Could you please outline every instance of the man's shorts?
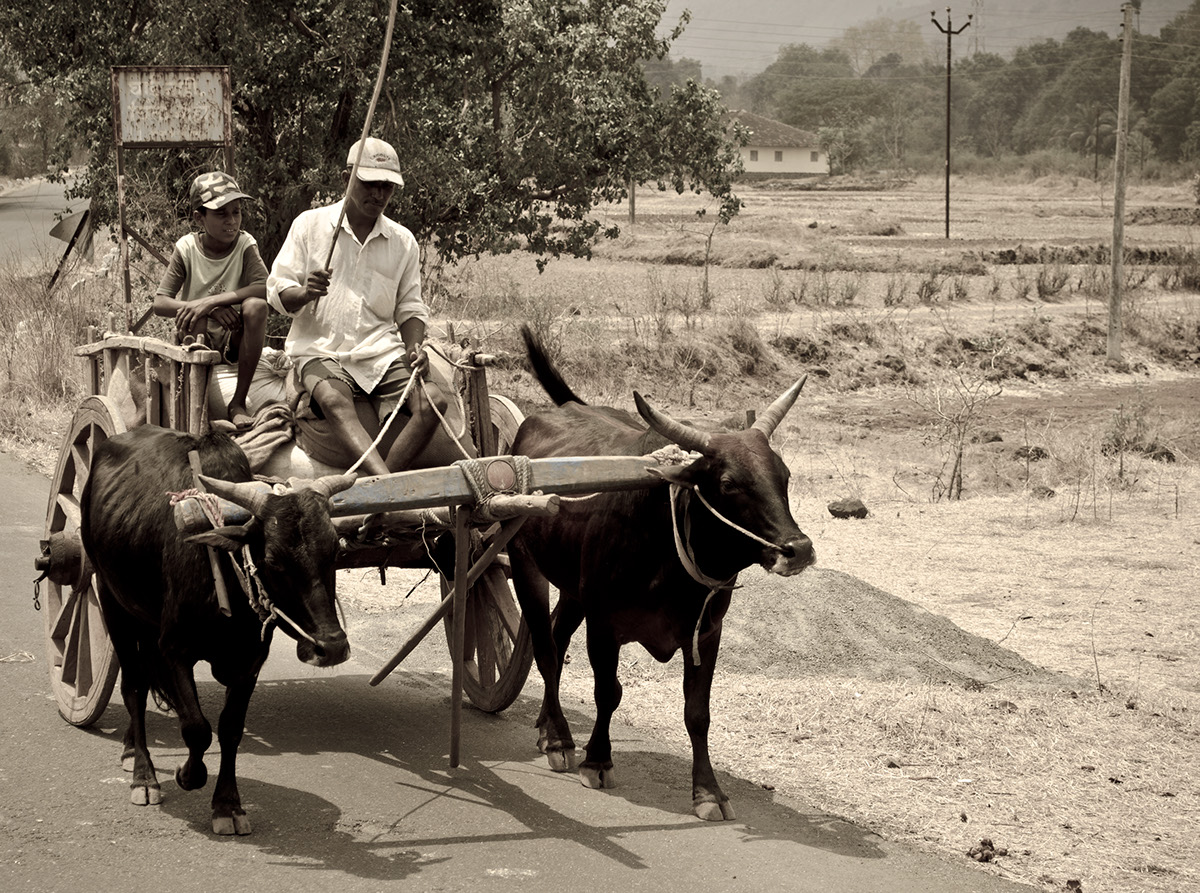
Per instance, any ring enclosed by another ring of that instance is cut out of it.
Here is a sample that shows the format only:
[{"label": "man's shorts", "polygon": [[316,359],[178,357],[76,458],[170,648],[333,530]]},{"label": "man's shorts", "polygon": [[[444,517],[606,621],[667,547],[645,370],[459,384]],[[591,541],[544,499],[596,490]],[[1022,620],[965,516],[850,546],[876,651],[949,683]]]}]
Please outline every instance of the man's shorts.
[{"label": "man's shorts", "polygon": [[[331,358],[320,357],[308,360],[300,369],[300,379],[304,388],[311,395],[316,385],[324,380],[335,380],[346,384],[354,397],[368,399],[375,409],[381,424],[386,420],[397,404],[411,376],[411,370],[403,358],[399,358],[393,362],[373,391],[367,393],[343,368],[337,361]],[[311,408],[318,418],[325,417],[316,399],[312,399]],[[400,412],[408,412],[407,406]]]}]

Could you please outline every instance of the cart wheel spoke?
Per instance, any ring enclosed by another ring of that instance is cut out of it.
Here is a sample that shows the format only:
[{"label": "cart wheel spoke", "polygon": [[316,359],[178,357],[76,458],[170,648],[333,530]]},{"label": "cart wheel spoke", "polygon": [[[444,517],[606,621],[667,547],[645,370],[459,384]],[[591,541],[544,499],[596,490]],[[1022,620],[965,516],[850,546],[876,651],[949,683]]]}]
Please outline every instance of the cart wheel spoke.
[{"label": "cart wheel spoke", "polygon": [[[497,562],[488,568],[468,593],[465,622],[466,638],[464,649],[464,691],[476,707],[489,712],[497,712],[509,706],[520,693],[532,665],[532,645],[501,563]],[[448,614],[446,620],[446,635],[450,642],[452,617]]]},{"label": "cart wheel spoke", "polygon": [[67,598],[62,601],[52,620],[48,617],[49,637],[56,643],[66,643],[77,612],[78,591],[72,588],[69,592]]}]

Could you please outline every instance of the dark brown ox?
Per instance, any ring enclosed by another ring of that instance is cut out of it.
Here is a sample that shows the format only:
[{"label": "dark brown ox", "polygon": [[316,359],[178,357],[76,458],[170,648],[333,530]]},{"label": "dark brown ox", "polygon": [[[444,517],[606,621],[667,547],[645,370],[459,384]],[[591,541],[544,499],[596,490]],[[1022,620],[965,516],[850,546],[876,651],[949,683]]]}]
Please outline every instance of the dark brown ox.
[{"label": "dark brown ox", "polygon": [[[539,720],[539,745],[557,772],[572,768],[575,745],[559,701],[559,682],[566,650],[574,631],[586,619],[587,651],[594,674],[596,721],[579,770],[584,785],[594,788],[613,786],[610,720],[623,695],[617,672],[620,646],[640,642],[655,659],[665,663],[682,648],[684,659],[685,724],[692,744],[693,812],[704,820],[732,819],[735,815],[712,770],[709,754],[710,695],[724,617],[738,573],[756,562],[777,575],[795,575],[815,561],[812,543],[798,527],[788,507],[788,469],[767,440],[801,392],[802,380],[791,387],[746,431],[704,434],[651,408],[639,394],[633,395],[642,420],[617,408],[583,405],[551,365],[537,340],[526,330],[526,343],[536,376],[558,407],[527,417],[516,436],[512,452],[530,457],[620,455],[644,455],[673,442],[701,457],[676,470],[656,470],[667,485],[596,495],[580,501],[566,501],[557,517],[528,519],[511,545],[514,584],[533,639],[536,661],[546,686]],[[549,617],[547,580],[561,591],[553,622]]]},{"label": "dark brown ox", "polygon": [[[296,640],[299,660],[318,666],[334,666],[349,657],[349,644],[335,612],[335,564],[338,542],[329,514],[329,496],[352,485],[353,474],[295,483],[284,493],[270,494],[254,487],[245,455],[225,434],[200,437],[144,425],[98,446],[82,496],[81,540],[96,574],[98,599],[121,666],[121,693],[131,721],[124,739],[123,764],[133,772],[131,802],[141,805],[160,803],[161,791],[146,743],[145,712],[148,694],[153,690],[177,712],[188,756],[176,770],[176,781],[185,791],[204,787],[208,775],[203,756],[212,739],[212,728],[200,710],[194,678],[194,664],[204,659],[227,692],[218,725],[220,764],[212,800],[214,833],[247,835],[252,830],[238,794],[235,765],[249,701],[268,653],[277,616],[291,619],[281,625]],[[198,450],[207,489],[251,511],[251,521],[186,537],[176,529],[169,496],[194,486],[187,453]],[[220,608],[206,546],[248,556],[251,601],[226,556],[218,554],[231,607],[227,617]]]}]

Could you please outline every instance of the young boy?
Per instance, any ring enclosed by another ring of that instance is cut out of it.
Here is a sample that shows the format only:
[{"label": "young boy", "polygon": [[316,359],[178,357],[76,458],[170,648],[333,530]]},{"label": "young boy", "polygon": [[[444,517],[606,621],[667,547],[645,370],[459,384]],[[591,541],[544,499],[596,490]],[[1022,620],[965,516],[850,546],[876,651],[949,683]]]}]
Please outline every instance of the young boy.
[{"label": "young boy", "polygon": [[228,418],[239,429],[251,423],[245,400],[263,348],[268,308],[265,300],[268,271],[260,256],[255,238],[241,230],[241,200],[247,198],[230,175],[216,171],[196,177],[189,191],[194,220],[201,229],[182,238],[175,245],[172,257],[155,295],[153,306],[156,315],[175,318],[179,335],[184,339],[205,333],[212,348],[221,352],[228,363],[237,363],[238,371],[235,393],[228,405]]}]

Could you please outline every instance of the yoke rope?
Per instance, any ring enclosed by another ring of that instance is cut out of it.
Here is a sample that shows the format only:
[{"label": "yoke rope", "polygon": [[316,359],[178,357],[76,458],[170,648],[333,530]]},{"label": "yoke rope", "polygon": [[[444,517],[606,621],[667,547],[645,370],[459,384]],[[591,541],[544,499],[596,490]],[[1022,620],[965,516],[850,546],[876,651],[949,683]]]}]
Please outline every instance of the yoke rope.
[{"label": "yoke rope", "polygon": [[[481,503],[497,491],[487,482],[485,474],[485,463],[478,459],[468,458],[454,462],[456,467],[460,468],[471,490],[476,504]],[[522,494],[529,494],[532,484],[532,460],[526,456],[512,456],[516,480],[511,492]]]}]

